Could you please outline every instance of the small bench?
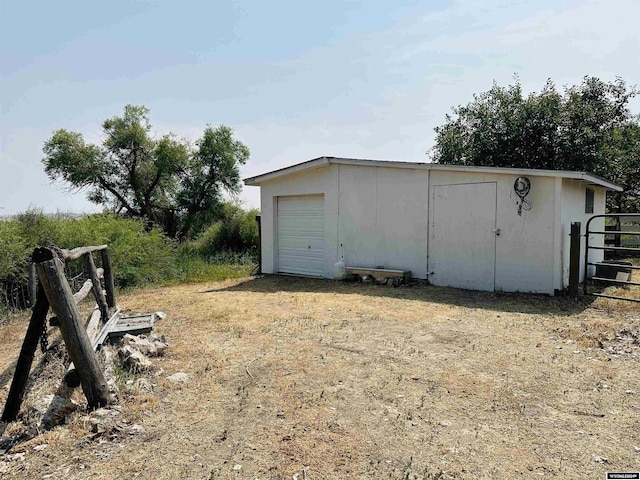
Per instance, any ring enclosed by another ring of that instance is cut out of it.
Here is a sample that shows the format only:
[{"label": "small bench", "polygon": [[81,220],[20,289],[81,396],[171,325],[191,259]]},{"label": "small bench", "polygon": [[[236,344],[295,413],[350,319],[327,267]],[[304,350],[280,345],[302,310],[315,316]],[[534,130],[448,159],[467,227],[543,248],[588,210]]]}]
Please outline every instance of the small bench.
[{"label": "small bench", "polygon": [[411,279],[411,271],[396,270],[380,268],[358,267],[345,267],[345,274],[357,275],[362,277],[367,276],[373,277],[378,282],[382,282],[391,279],[398,283],[408,283]]}]

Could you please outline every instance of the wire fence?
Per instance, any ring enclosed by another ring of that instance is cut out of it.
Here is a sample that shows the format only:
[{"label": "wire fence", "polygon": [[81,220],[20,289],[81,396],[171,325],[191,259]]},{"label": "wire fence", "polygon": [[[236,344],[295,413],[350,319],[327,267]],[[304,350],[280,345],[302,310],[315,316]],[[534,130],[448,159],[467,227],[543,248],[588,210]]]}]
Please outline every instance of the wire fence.
[{"label": "wire fence", "polygon": [[[0,281],[0,309],[5,309],[11,311],[21,311],[32,307],[29,295],[29,286],[27,280],[20,280],[4,279]],[[65,266],[68,276],[70,286],[73,292],[77,292],[88,278],[83,268],[79,266],[79,262],[74,262]]]},{"label": "wire fence", "polygon": [[27,282],[17,282],[9,280],[2,280],[0,283],[0,302],[2,303],[2,307],[11,311],[19,311],[32,307],[29,296],[29,291]]}]

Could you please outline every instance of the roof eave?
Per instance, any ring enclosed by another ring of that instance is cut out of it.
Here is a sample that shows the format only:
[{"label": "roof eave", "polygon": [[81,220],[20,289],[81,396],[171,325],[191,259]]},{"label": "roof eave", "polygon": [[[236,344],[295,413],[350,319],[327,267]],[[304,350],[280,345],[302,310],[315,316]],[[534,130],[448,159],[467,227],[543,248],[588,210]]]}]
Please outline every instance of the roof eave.
[{"label": "roof eave", "polygon": [[331,163],[327,157],[320,157],[291,166],[279,169],[260,175],[244,179],[244,184],[248,186],[258,186],[267,181],[287,175],[312,168],[317,168]]},{"label": "roof eave", "polygon": [[580,172],[582,177],[581,180],[592,185],[600,186],[608,190],[619,192],[624,191],[623,187],[596,175],[584,172]]},{"label": "roof eave", "polygon": [[287,175],[313,168],[317,168],[331,164],[338,164],[417,169],[461,171],[474,172],[486,172],[506,174],[532,175],[567,178],[581,181],[613,191],[622,192],[623,188],[616,184],[594,174],[583,172],[556,170],[540,170],[520,168],[508,168],[465,165],[448,165],[429,163],[407,162],[361,159],[333,157],[322,156],[318,158],[276,170],[257,176],[245,179],[244,184],[248,186],[258,186],[265,182]]}]

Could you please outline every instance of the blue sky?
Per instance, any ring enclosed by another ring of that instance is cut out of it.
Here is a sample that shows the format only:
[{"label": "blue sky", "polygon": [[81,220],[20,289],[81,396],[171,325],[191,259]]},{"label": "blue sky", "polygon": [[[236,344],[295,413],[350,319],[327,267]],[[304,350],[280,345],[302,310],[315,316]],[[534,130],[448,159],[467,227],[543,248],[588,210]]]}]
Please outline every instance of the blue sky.
[{"label": "blue sky", "polygon": [[[434,127],[443,123],[452,106],[467,103],[473,94],[489,89],[494,80],[506,86],[517,73],[526,91],[540,90],[549,76],[558,86],[576,84],[586,74],[610,80],[620,76],[633,86],[640,76],[640,35],[636,26],[640,5],[636,0],[552,1],[497,0],[471,1],[344,1],[304,2],[282,1],[202,1],[20,2],[0,0],[0,215],[24,211],[31,205],[49,211],[94,211],[100,209],[86,201],[83,192],[68,193],[62,184],[52,184],[41,169],[42,145],[56,128],[80,131],[88,141],[99,142],[101,121],[120,113],[127,103],[149,106],[155,134],[172,133],[196,141],[207,124],[231,126],[253,153],[242,174],[247,177],[323,155],[426,162],[425,152],[433,146]],[[246,186],[240,198],[248,206],[259,206],[258,188]],[[640,103],[634,99],[632,110],[640,113]]]}]

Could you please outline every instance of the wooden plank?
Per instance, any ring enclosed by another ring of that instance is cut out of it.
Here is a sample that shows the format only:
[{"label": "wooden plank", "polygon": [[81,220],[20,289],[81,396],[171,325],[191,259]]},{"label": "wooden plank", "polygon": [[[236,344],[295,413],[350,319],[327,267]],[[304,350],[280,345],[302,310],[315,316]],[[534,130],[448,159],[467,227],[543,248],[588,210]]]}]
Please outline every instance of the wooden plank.
[{"label": "wooden plank", "polygon": [[2,422],[10,422],[15,420],[19,411],[23,398],[24,392],[40,336],[45,326],[47,313],[49,309],[49,302],[45,293],[41,285],[38,284],[35,304],[32,311],[31,317],[18,359],[12,382],[3,413],[1,418]]},{"label": "wooden plank", "polygon": [[345,272],[355,274],[371,274],[377,273],[386,275],[388,277],[402,277],[406,272],[401,270],[379,269],[363,267],[345,267]]},{"label": "wooden plank", "polygon": [[102,288],[96,267],[91,252],[83,254],[84,262],[86,272],[92,282],[94,296],[101,313],[101,319],[104,323],[108,320],[109,314],[107,302],[104,294]]},{"label": "wooden plank", "polygon": [[102,266],[104,270],[104,278],[106,294],[106,298],[107,304],[109,308],[116,308],[116,296],[115,292],[113,271],[112,266],[110,252],[108,247],[101,251]]},{"label": "wooden plank", "polygon": [[616,273],[616,277],[615,280],[620,281],[630,281],[631,279],[631,272],[627,272],[619,271]]},{"label": "wooden plank", "polygon": [[101,313],[99,308],[96,304],[87,324],[86,331],[87,329],[87,335],[92,343],[96,338],[99,332]]},{"label": "wooden plank", "polygon": [[115,325],[118,320],[121,309],[119,307],[114,313],[107,323],[105,324],[93,343],[93,347],[94,351],[98,349],[106,339],[110,329]]},{"label": "wooden plank", "polygon": [[140,314],[142,315],[120,316],[118,323],[137,322],[153,322],[154,316],[156,314]]},{"label": "wooden plank", "polygon": [[627,285],[640,286],[640,282],[636,282],[619,280],[615,279],[594,276],[590,279],[594,281],[599,281],[605,283],[610,283],[614,284]]},{"label": "wooden plank", "polygon": [[78,291],[79,292],[74,293],[73,296],[75,303],[78,304],[83,300],[85,299],[88,294],[92,289],[93,285],[91,280],[87,279],[82,286]]},{"label": "wooden plank", "polygon": [[[92,289],[93,283],[90,278],[84,282],[84,283],[80,290],[73,295],[75,301],[77,305],[85,298]],[[103,268],[97,268],[98,278],[102,278],[103,274]]]},{"label": "wooden plank", "polygon": [[362,276],[367,275],[373,276],[377,281],[381,281],[385,279],[401,278],[405,280],[405,281],[409,281],[411,277],[411,272],[407,271],[387,269],[381,269],[362,267],[345,267],[345,274],[354,274]]},{"label": "wooden plank", "polygon": [[138,334],[136,332],[143,333],[147,333],[151,331],[154,325],[138,323],[140,324],[133,324],[117,325],[113,327],[109,330],[108,335],[111,338],[115,336],[121,336],[126,333],[130,333],[133,335]]},{"label": "wooden plank", "polygon": [[[101,312],[97,305],[96,305],[87,325],[87,335],[90,341],[93,342],[97,336],[101,318]],[[80,377],[73,362],[71,362],[63,379],[63,381],[68,387],[75,388],[80,385]]]},{"label": "wooden plank", "polygon": [[153,314],[148,315],[133,317],[121,317],[116,323],[109,331],[120,331],[127,328],[152,327],[154,326]]},{"label": "wooden plank", "polygon": [[37,287],[37,276],[34,263],[30,262],[28,266],[28,284],[29,305],[32,309],[36,303]]},{"label": "wooden plank", "polygon": [[612,251],[627,251],[640,252],[640,248],[624,247],[615,247],[599,246],[595,246],[589,245],[589,249],[607,250]]},{"label": "wooden plank", "polygon": [[621,263],[603,262],[589,262],[586,264],[593,266],[617,267],[633,270],[640,270],[640,266],[629,265]]},{"label": "wooden plank", "polygon": [[120,317],[116,324],[109,329],[108,336],[111,341],[115,340],[123,336],[128,333],[134,335],[145,334],[152,331],[154,324],[154,314],[148,314],[144,315],[140,315],[125,317]]},{"label": "wooden plank", "polygon": [[94,246],[78,247],[74,249],[69,250],[65,249],[61,249],[65,261],[68,260],[74,260],[79,258],[83,256],[84,254],[96,251],[100,251],[108,248],[108,245],[100,245],[98,246]]},{"label": "wooden plank", "polygon": [[640,299],[634,298],[625,297],[609,295],[605,294],[597,293],[587,293],[587,295],[598,297],[613,299],[618,300],[628,301],[638,303],[640,303]]},{"label": "wooden plank", "polygon": [[90,408],[94,409],[111,403],[113,399],[109,393],[107,383],[86,331],[81,324],[80,315],[67,280],[64,274],[62,263],[52,250],[47,248],[39,248],[39,258],[34,258],[39,278],[51,306],[59,319],[61,332],[71,359],[75,364],[81,379],[82,387]]},{"label": "wooden plank", "polygon": [[126,334],[135,335],[149,334],[152,330],[152,327],[146,327],[140,326],[138,327],[133,327],[118,329],[117,328],[109,332],[108,337],[111,342],[114,342],[121,338]]}]

